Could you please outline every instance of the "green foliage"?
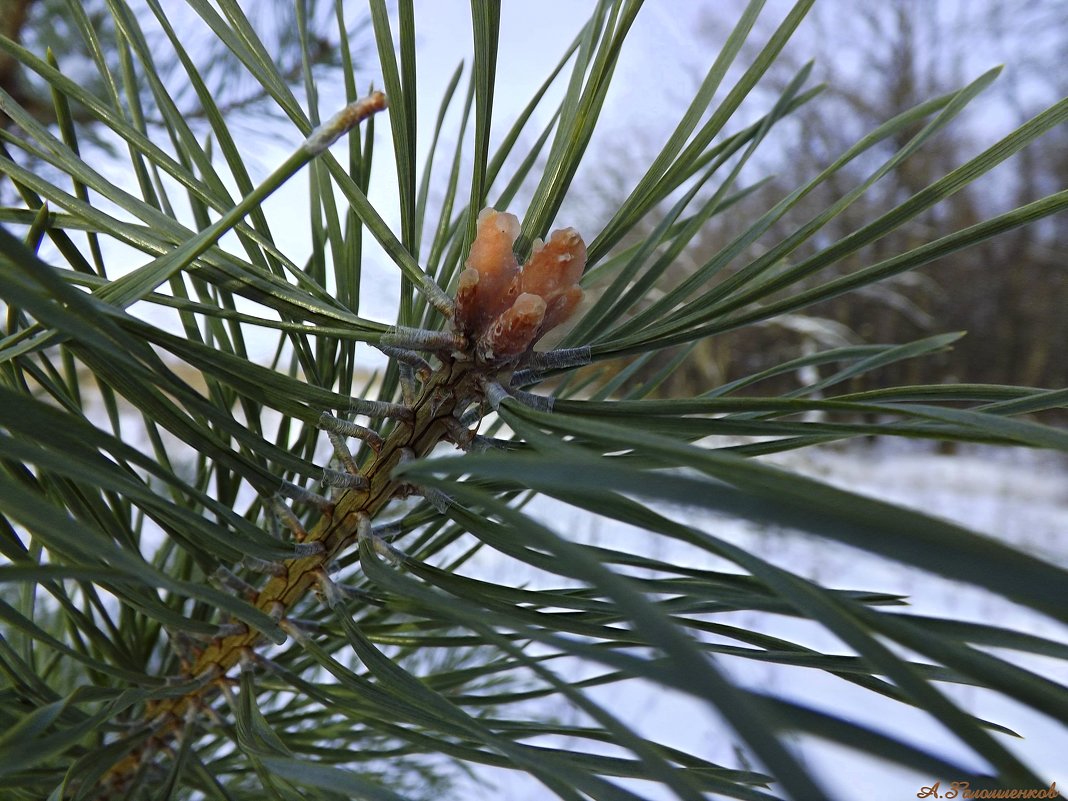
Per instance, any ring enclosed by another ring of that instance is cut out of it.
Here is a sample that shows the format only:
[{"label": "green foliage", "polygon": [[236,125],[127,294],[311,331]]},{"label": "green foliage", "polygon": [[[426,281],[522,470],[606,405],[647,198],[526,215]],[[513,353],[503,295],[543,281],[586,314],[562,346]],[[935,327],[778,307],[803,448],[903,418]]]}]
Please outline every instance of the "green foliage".
[{"label": "green foliage", "polygon": [[[404,462],[394,476],[447,494],[449,503],[395,502],[336,564],[347,595],[295,598],[284,620],[210,581],[224,567],[257,584],[254,565],[296,559],[288,531],[279,538],[271,500],[284,481],[315,490],[327,460],[317,425],[323,410],[351,411],[351,395],[402,402],[407,376],[395,360],[373,377],[362,370],[363,346],[390,340],[379,309],[360,308],[371,236],[382,248],[401,288],[396,324],[446,329],[444,293],[460,271],[482,206],[508,207],[523,186],[531,192],[516,250],[521,257],[552,227],[590,146],[628,32],[641,22],[639,2],[603,0],[526,109],[492,148],[500,13],[494,2],[473,2],[473,69],[456,72],[436,110],[419,94],[415,4],[371,2],[370,22],[391,108],[322,154],[302,145],[260,184],[208,80],[157,2],[148,3],[202,112],[203,128],[189,124],[132,8],[108,2],[118,58],[96,58],[101,94],[65,74],[59,61],[6,39],[0,46],[52,92],[53,126],[0,90],[0,109],[9,119],[0,166],[21,202],[0,208],[0,296],[7,307],[0,356],[0,766],[7,798],[300,799],[441,797],[474,765],[522,771],[560,799],[636,799],[654,783],[673,798],[820,798],[826,794],[790,744],[798,734],[845,745],[932,776],[1006,788],[1048,786],[1004,741],[1005,728],[964,711],[948,686],[981,686],[1068,723],[1068,689],[1015,661],[1012,652],[1068,660],[1068,645],[996,627],[902,613],[903,599],[879,591],[821,585],[716,534],[707,512],[803,532],[959,581],[1068,623],[1064,569],[937,518],[845,492],[768,464],[758,456],[878,435],[1068,451],[1068,435],[1029,416],[1068,405],[1068,391],[986,385],[902,386],[848,395],[846,382],[881,367],[947,350],[958,334],[812,353],[686,398],[658,399],[654,391],[688,355],[665,361],[663,350],[765,323],[915,268],[1068,208],[1066,189],[842,275],[833,268],[990,171],[1068,118],[1064,100],[879,216],[800,260],[793,255],[942,130],[996,78],[994,72],[884,122],[679,281],[670,271],[705,226],[753,191],[742,170],[791,113],[820,99],[804,67],[751,125],[736,122],[812,3],[799,1],[749,62],[741,57],[763,4],[753,0],[724,42],[676,128],[601,231],[588,231],[590,305],[562,345],[589,348],[593,364],[535,372],[528,387],[556,397],[551,413],[508,397],[481,424],[502,448]],[[738,683],[722,663],[733,658],[821,672],[926,713],[990,767],[981,773],[937,747],[895,738],[853,718]],[[305,105],[235,0],[188,5],[300,139],[319,126],[311,19],[297,3]],[[604,703],[598,687],[639,681],[677,691],[724,718],[747,761],[728,767],[654,741]],[[283,249],[263,201],[301,171],[307,171],[312,249],[303,261]],[[889,141],[899,145],[866,179],[778,242],[766,234],[843,168]],[[641,552],[590,544],[524,509],[540,495],[567,517],[583,513],[643,532]],[[227,682],[189,669],[196,651],[239,622],[264,636]],[[377,130],[387,119],[394,146],[400,229],[367,196]],[[787,616],[817,625],[843,645],[827,652],[721,617],[743,609]],[[358,48],[339,2],[334,24],[349,102],[368,91],[350,56]],[[761,382],[812,366],[826,373],[779,396],[754,395]],[[80,153],[87,132],[123,143],[124,163]],[[557,81],[565,86],[548,130],[531,131],[532,113]],[[177,722],[150,718],[169,698],[202,697]],[[427,163],[417,164],[417,113],[436,122]],[[525,585],[469,565],[490,552],[503,573],[522,565]],[[92,50],[98,31],[73,2],[69,22]],[[653,556],[671,543],[718,569]],[[138,101],[147,86],[159,120],[147,122]],[[321,512],[299,504],[294,509],[310,531]],[[107,780],[126,763],[122,788]]]}]

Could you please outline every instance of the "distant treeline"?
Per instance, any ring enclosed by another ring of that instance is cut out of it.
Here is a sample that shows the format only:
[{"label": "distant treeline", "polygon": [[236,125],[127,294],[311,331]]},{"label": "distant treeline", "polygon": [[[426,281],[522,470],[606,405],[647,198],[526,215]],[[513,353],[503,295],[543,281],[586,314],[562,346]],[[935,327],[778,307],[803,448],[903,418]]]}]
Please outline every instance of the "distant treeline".
[{"label": "distant treeline", "polygon": [[[703,263],[753,220],[881,123],[924,101],[961,87],[1003,58],[1007,64],[993,86],[974,100],[964,115],[926,144],[789,257],[793,264],[860,228],[956,168],[1044,108],[1068,94],[1068,76],[1060,60],[1068,49],[1068,5],[1042,0],[1023,9],[1016,3],[993,0],[963,5],[942,0],[894,0],[874,5],[839,1],[816,5],[807,40],[801,36],[796,63],[783,62],[777,84],[782,87],[803,60],[817,56],[817,76],[828,88],[773,133],[755,178],[774,173],[772,180],[706,226],[699,249],[686,254],[685,263]],[[846,342],[901,343],[942,332],[967,331],[951,351],[895,365],[866,376],[855,388],[917,383],[1003,383],[1055,388],[1068,386],[1068,222],[1062,216],[1017,229],[861,294],[854,293],[804,310],[797,326],[768,328],[761,333],[726,334],[701,349],[661,390],[673,395],[700,373],[705,386],[709,376],[726,381],[809,351]],[[860,269],[1068,186],[1068,127],[1061,124],[984,179],[941,201],[920,221],[904,226],[817,276],[819,280]],[[834,175],[759,244],[751,255],[762,252],[853,188],[918,131],[919,127],[899,134]],[[721,35],[712,11],[702,33],[715,41]],[[617,174],[605,182],[625,186],[627,178]]]}]

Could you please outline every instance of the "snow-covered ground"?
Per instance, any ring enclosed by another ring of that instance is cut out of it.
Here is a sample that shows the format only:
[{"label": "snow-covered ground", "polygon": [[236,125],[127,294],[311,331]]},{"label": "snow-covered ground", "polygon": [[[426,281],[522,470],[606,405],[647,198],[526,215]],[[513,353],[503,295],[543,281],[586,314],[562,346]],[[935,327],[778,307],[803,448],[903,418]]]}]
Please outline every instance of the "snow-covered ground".
[{"label": "snow-covered ground", "polygon": [[[858,451],[815,450],[784,459],[795,469],[835,485],[952,520],[1055,563],[1068,566],[1068,461],[1062,455],[1019,449],[967,448],[954,455],[933,454],[918,444],[896,443]],[[907,594],[916,613],[985,622],[1068,642],[1068,628],[993,595],[841,547],[827,547],[802,538],[779,538],[781,545],[795,550],[791,558],[796,570],[837,577],[840,583]],[[955,687],[946,692],[971,712],[1015,729],[1024,739],[999,738],[1048,782],[1068,783],[1068,734],[1054,720],[995,694],[971,688]],[[921,787],[940,777],[921,776],[859,758],[843,749],[804,745],[803,750],[839,797],[914,798]],[[964,754],[951,736],[924,716],[837,682],[821,694],[822,681],[813,681],[803,695],[822,705],[833,697],[836,708],[862,710],[860,718],[946,754]],[[1014,663],[1035,670],[1063,684],[1068,684],[1068,666],[1038,657],[1025,659],[1013,654]],[[792,681],[788,688],[794,693],[801,689]],[[1068,593],[1068,586],[1050,591]]]},{"label": "snow-covered ground", "polygon": [[[811,450],[773,457],[775,462],[842,488],[924,511],[991,535],[1052,562],[1068,565],[1068,458],[1021,449],[968,448],[947,456],[911,443],[879,444],[869,448]],[[1068,642],[1068,628],[988,593],[840,545],[791,532],[765,530],[748,523],[693,519],[697,523],[775,563],[830,586],[907,594],[913,613],[985,622]],[[847,716],[966,764],[979,765],[949,732],[926,716],[821,672],[722,658],[718,663],[739,682]],[[727,766],[741,766],[737,739],[719,723],[714,713],[691,698],[639,683],[595,690],[592,696],[647,736]],[[1018,731],[1024,739],[998,736],[1046,781],[1068,786],[1068,735],[1056,721],[995,694],[968,687],[942,687],[945,692],[968,711]],[[955,777],[921,776],[834,745],[804,739],[797,743],[799,754],[836,798],[908,799],[940,779],[944,790]],[[577,539],[619,546],[621,540],[641,547],[641,535],[610,522],[592,519],[544,498],[527,508],[531,514],[559,528],[561,520],[574,520],[567,528]],[[755,613],[734,613],[727,620],[839,653],[848,653],[828,634],[792,620]],[[494,790],[474,790],[475,797],[535,800],[552,797],[546,789],[517,774],[494,773]],[[1068,685],[1068,665],[1012,653],[1010,660]],[[496,581],[510,580],[499,572],[520,569],[489,556],[474,568]],[[690,558],[692,554],[672,553],[674,546],[658,540],[653,554],[661,559]],[[634,790],[651,798],[666,797],[655,788],[634,785]]]}]

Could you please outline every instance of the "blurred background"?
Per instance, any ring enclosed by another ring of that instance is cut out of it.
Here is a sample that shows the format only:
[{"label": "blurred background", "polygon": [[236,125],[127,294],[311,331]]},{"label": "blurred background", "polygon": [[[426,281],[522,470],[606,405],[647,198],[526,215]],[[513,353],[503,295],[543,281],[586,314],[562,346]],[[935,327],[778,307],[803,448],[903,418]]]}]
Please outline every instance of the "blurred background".
[{"label": "blurred background", "polygon": [[[997,64],[1005,67],[997,80],[958,121],[876,185],[794,257],[799,259],[854,230],[956,167],[1051,103],[1068,95],[1068,6],[1058,0],[882,0],[878,2],[819,1],[756,96],[746,103],[732,130],[765,112],[783,85],[810,59],[815,63],[811,83],[826,83],[825,92],[782,122],[742,174],[742,187],[766,181],[725,214],[716,215],[675,268],[676,279],[714,253],[758,215],[817,172],[876,125],[926,99],[957,89]],[[670,394],[717,385],[802,353],[849,342],[904,342],[937,332],[967,331],[951,352],[901,363],[864,377],[855,389],[898,383],[987,382],[1053,387],[1068,385],[1068,227],[1062,215],[1002,236],[859,294],[851,294],[756,329],[750,328],[704,341],[661,391]],[[638,19],[589,159],[558,222],[592,232],[609,217],[666,138],[744,5],[740,0],[647,3]],[[1068,185],[1068,128],[1061,125],[994,172],[937,205],[931,212],[842,262],[835,269],[847,273]],[[119,65],[123,59],[104,0],[1,0],[0,30],[36,53],[48,46],[61,67],[105,95],[123,90],[102,85],[92,57]],[[495,132],[501,136],[570,43],[593,3],[559,1],[503,4]],[[253,166],[268,172],[300,141],[293,129],[199,21],[171,1],[164,9],[183,33],[219,103],[244,136]],[[307,0],[305,20],[299,20],[290,0],[241,3],[298,96],[306,95],[297,35],[304,24],[315,55],[319,108],[325,117],[343,101],[334,2]],[[437,106],[453,71],[470,52],[469,5],[459,0],[417,4],[421,108],[420,160],[430,147]],[[765,243],[777,240],[865,178],[875,164],[903,143],[903,135],[847,166],[770,231]],[[45,122],[54,121],[50,94],[6,54],[0,54],[0,86]],[[361,90],[381,81],[366,8],[357,2],[343,4],[347,25],[363,48],[356,53],[356,80]],[[388,136],[379,136],[371,194],[388,220],[394,213]],[[365,315],[391,317],[396,276],[385,264],[380,281],[369,287]],[[96,22],[101,52],[88,53],[70,31],[69,15],[78,9]],[[751,56],[761,47],[791,4],[772,0],[750,38]],[[191,88],[171,85],[189,125],[209,131]],[[298,213],[290,230],[281,230],[297,258],[309,247],[306,220]],[[300,181],[293,181],[271,202],[290,209],[308,207]],[[150,122],[159,115],[147,86],[139,96],[124,101]],[[456,129],[447,118],[439,145],[442,161],[451,154]],[[88,148],[100,148],[104,165],[110,145],[104,130],[89,131]],[[179,67],[161,47],[161,64],[180,83]],[[12,201],[13,188],[0,183],[4,202]],[[541,113],[548,123],[552,89]],[[151,13],[137,14],[149,32]]]},{"label": "blurred background", "polygon": [[[1063,65],[1068,46],[1068,5],[1052,0],[1024,4],[1010,0],[889,0],[877,2],[818,1],[774,68],[766,93],[768,103],[808,60],[814,61],[812,82],[826,84],[825,92],[787,118],[763,150],[749,182],[771,178],[726,214],[714,217],[685,259],[701,264],[771,205],[813,176],[875,126],[924,101],[961,87],[992,67],[1004,65],[999,77],[954,124],[873,187],[794,256],[798,261],[867,223],[957,167],[1044,108],[1068,95],[1068,72]],[[666,386],[668,392],[730,380],[807,351],[851,341],[904,342],[936,332],[967,331],[952,351],[927,359],[907,361],[865,376],[855,388],[919,383],[990,382],[1052,387],[1068,385],[1068,242],[1068,226],[1063,216],[1012,232],[865,291],[847,295],[756,332],[750,328],[702,342],[700,351]],[[999,169],[935,206],[933,210],[836,266],[846,274],[1068,185],[1068,128],[1061,125]],[[646,61],[647,83],[630,91],[632,110],[650,90],[685,99],[691,95],[744,3],[718,3],[659,5],[662,41],[651,44]],[[645,129],[647,121],[641,113],[615,132],[598,184],[597,199],[610,206],[633,181],[628,165],[645,163],[661,143]],[[766,241],[776,241],[853,188],[916,131],[892,138],[827,181],[771,232]],[[782,3],[761,18],[749,42],[754,55],[790,4]],[[685,62],[689,82],[660,84],[668,58]],[[634,159],[618,160],[618,153],[634,153]]]}]

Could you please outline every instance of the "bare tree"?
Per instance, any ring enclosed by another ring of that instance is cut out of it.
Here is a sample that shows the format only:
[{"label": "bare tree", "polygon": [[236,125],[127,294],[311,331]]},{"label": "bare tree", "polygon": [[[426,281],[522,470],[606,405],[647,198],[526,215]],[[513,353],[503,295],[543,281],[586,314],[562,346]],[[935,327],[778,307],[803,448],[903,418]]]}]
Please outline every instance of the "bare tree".
[{"label": "bare tree", "polygon": [[[750,218],[818,173],[851,144],[884,121],[931,98],[959,89],[1002,61],[1009,64],[966,114],[935,136],[824,227],[822,234],[792,253],[794,260],[809,257],[825,242],[842,238],[926,187],[1050,103],[1068,94],[1068,78],[1060,64],[1068,36],[1068,7],[1051,0],[1020,5],[1002,0],[968,3],[951,0],[898,0],[861,4],[832,0],[817,5],[766,85],[770,103],[813,52],[821,54],[812,74],[827,85],[820,102],[797,109],[790,135],[764,151],[763,171],[778,176],[726,214],[713,217],[684,259],[699,264],[726,245]],[[1065,261],[1068,233],[1053,220],[944,258],[923,274],[910,273],[857,296],[826,302],[807,311],[835,336],[841,323],[865,341],[903,341],[934,331],[968,331],[952,352],[920,362],[904,362],[872,380],[920,382],[948,374],[958,381],[1058,386],[1068,384],[1068,352],[1055,344],[1068,339],[1068,272]],[[1013,161],[829,269],[846,273],[874,263],[902,250],[938,238],[1068,185],[1068,131],[1062,126],[1021,152]],[[801,351],[812,330],[787,332],[781,329],[755,339],[751,330],[744,341],[728,334],[695,358],[672,381],[710,373],[728,378]],[[926,121],[903,129],[830,177],[776,225],[748,256],[752,256],[864,181],[878,164],[909,142]],[[734,15],[708,7],[698,27],[708,43],[722,42],[724,21]],[[679,275],[688,269],[680,258]]]}]

